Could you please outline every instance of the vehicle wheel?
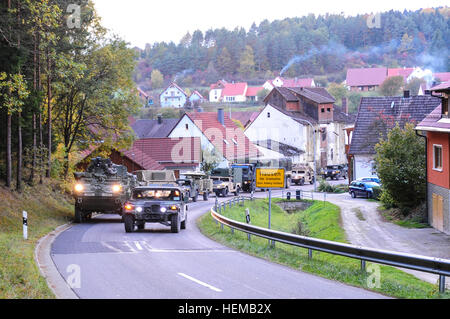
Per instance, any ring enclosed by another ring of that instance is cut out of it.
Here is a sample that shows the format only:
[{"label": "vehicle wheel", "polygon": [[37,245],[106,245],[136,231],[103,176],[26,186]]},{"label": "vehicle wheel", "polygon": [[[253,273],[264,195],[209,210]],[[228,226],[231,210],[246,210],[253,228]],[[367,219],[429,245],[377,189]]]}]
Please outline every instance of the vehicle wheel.
[{"label": "vehicle wheel", "polygon": [[294,185],[299,185],[299,182],[297,181],[293,182],[296,184]]},{"label": "vehicle wheel", "polygon": [[226,197],[228,193],[228,189],[222,189],[221,193],[222,197]]},{"label": "vehicle wheel", "polygon": [[138,222],[140,223],[136,223],[138,231],[139,230],[144,230],[145,228],[145,222]]},{"label": "vehicle wheel", "polygon": [[355,192],[352,192],[350,193],[352,198],[356,198],[356,196]]},{"label": "vehicle wheel", "polygon": [[206,201],[208,200],[209,194],[209,193],[205,191],[203,194],[203,200]]},{"label": "vehicle wheel", "polygon": [[83,223],[84,220],[82,210],[76,207],[75,208],[75,214],[74,219],[75,223]]},{"label": "vehicle wheel", "polygon": [[185,214],[185,218],[181,223],[181,224],[180,228],[182,229],[186,229],[187,217],[187,213]]},{"label": "vehicle wheel", "polygon": [[240,188],[238,187],[237,187],[235,192],[234,193],[235,196],[239,196],[238,195],[240,191]]},{"label": "vehicle wheel", "polygon": [[134,217],[130,215],[124,215],[123,219],[124,221],[125,230],[128,234],[129,233],[134,231]]},{"label": "vehicle wheel", "polygon": [[198,197],[198,193],[196,193],[195,196],[192,197],[193,202],[197,202]]},{"label": "vehicle wheel", "polygon": [[171,232],[174,233],[178,233],[180,230],[181,226],[180,219],[180,215],[178,214],[173,214],[171,217]]},{"label": "vehicle wheel", "polygon": [[300,184],[302,187],[305,183],[305,180],[303,179],[301,179]]}]

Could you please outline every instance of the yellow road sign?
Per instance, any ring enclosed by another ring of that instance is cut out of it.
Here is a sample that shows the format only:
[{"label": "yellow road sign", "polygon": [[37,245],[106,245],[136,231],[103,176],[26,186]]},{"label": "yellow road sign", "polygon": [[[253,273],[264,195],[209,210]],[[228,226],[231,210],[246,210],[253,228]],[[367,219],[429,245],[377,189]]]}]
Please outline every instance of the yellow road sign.
[{"label": "yellow road sign", "polygon": [[256,168],[256,188],[285,188],[285,172],[284,168]]}]

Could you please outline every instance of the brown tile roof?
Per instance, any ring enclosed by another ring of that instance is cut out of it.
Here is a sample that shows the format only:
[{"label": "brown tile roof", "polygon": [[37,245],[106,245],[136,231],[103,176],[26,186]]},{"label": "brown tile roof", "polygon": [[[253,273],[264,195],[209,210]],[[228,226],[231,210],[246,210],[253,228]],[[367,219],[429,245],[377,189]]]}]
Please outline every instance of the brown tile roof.
[{"label": "brown tile roof", "polygon": [[397,123],[402,127],[407,123],[419,123],[441,103],[439,98],[428,95],[422,96],[411,96],[410,98],[396,97],[362,97],[357,116],[349,153],[354,155],[359,154],[375,154],[374,146],[379,142],[380,135],[385,137],[388,131],[394,127]]}]

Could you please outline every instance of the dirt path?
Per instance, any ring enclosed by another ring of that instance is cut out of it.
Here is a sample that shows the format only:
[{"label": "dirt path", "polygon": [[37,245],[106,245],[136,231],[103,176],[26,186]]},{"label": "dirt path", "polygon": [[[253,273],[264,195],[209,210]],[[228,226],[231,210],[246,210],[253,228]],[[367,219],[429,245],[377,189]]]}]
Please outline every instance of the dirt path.
[{"label": "dirt path", "polygon": [[[345,229],[348,241],[353,244],[382,249],[442,258],[450,259],[450,236],[438,231],[433,228],[413,229],[409,229],[383,220],[380,214],[377,210],[378,203],[358,198],[353,200],[348,193],[343,194],[327,194],[327,200],[341,207],[341,212],[343,228]],[[433,283],[437,283],[438,279],[437,275],[408,270],[404,270],[423,280]],[[446,281],[446,286],[450,288],[449,277]]]}]

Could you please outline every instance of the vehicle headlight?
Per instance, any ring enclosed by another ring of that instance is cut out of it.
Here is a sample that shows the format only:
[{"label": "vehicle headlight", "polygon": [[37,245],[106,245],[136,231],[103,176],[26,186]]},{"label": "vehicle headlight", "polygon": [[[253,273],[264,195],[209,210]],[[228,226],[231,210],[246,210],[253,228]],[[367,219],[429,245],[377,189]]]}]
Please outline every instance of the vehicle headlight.
[{"label": "vehicle headlight", "polygon": [[79,183],[74,186],[74,190],[77,192],[82,192],[84,190],[84,186],[81,184]]},{"label": "vehicle headlight", "polygon": [[167,210],[167,208],[165,207],[161,207],[160,210],[160,212],[165,213]]},{"label": "vehicle headlight", "polygon": [[139,213],[143,211],[143,208],[139,206],[140,207],[136,207],[135,209],[137,213],[138,212]]},{"label": "vehicle headlight", "polygon": [[132,204],[128,203],[127,202],[124,206],[125,210],[127,211],[131,211],[135,208],[134,207]]},{"label": "vehicle headlight", "polygon": [[122,190],[122,186],[118,184],[116,184],[112,186],[112,191],[115,193],[117,193],[121,191]]}]

